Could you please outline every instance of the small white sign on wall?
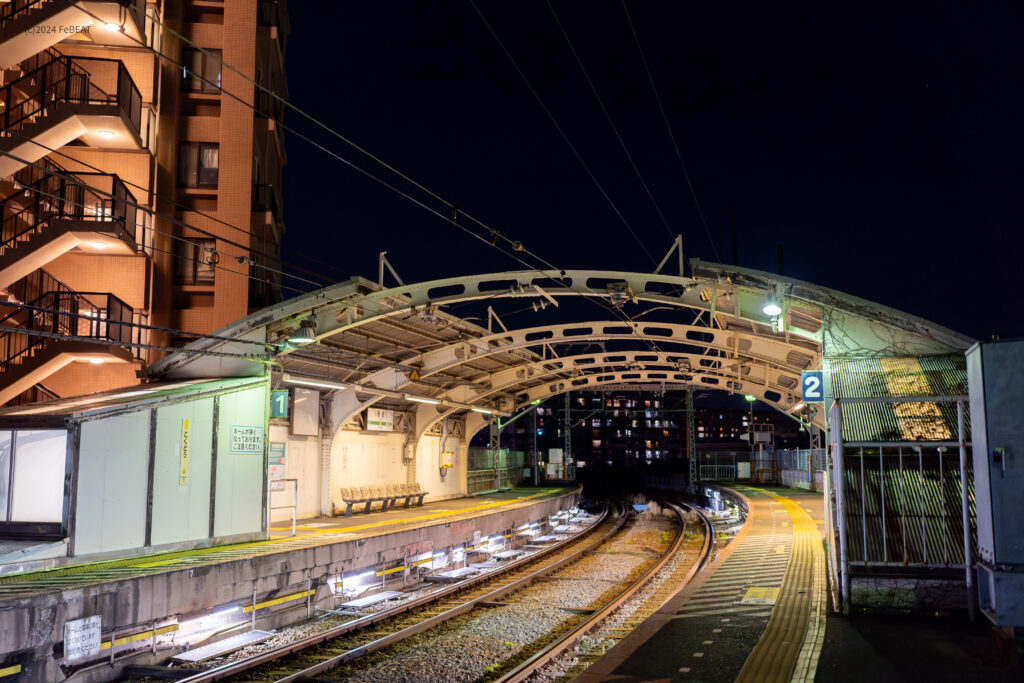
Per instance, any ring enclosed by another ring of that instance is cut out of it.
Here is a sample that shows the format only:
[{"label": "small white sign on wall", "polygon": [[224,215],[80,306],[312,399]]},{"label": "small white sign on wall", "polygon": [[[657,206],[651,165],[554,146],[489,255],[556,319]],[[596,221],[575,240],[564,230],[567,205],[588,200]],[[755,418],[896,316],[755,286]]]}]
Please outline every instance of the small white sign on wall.
[{"label": "small white sign on wall", "polygon": [[231,430],[231,438],[230,449],[232,453],[255,454],[263,454],[263,426],[236,425],[232,425]]},{"label": "small white sign on wall", "polygon": [[73,662],[97,655],[101,650],[101,618],[98,614],[90,617],[64,622],[64,662]]}]

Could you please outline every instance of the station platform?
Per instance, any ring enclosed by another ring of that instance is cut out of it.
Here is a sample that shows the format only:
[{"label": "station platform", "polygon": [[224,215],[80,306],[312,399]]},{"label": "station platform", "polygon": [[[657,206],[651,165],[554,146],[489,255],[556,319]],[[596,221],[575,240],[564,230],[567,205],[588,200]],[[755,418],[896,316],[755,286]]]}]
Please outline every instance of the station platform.
[{"label": "station platform", "polygon": [[813,681],[825,633],[827,602],[825,555],[821,543],[824,526],[822,494],[791,489],[737,486],[735,490],[748,500],[748,522],[697,579],[578,677],[578,681]]},{"label": "station platform", "polygon": [[499,512],[514,511],[546,500],[555,499],[574,493],[576,489],[560,488],[530,488],[501,491],[425,504],[420,506],[342,517],[325,517],[297,521],[294,537],[291,523],[272,522],[269,539],[244,543],[188,549],[61,566],[53,569],[0,576],[0,609],[5,600],[175,571],[189,569],[348,542],[440,525],[448,525]]}]

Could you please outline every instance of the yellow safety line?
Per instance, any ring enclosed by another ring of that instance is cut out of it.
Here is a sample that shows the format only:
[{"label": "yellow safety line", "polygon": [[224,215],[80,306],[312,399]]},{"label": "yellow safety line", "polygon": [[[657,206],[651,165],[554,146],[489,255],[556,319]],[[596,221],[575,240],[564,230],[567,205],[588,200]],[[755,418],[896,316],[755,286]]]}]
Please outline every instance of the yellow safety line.
[{"label": "yellow safety line", "polygon": [[450,510],[416,517],[380,521],[342,528],[323,529],[296,536],[274,538],[266,540],[166,552],[137,557],[86,563],[60,567],[17,575],[0,577],[0,584],[24,583],[29,584],[33,578],[46,578],[60,576],[71,576],[99,569],[136,567],[141,568],[154,568],[168,566],[179,560],[227,550],[262,547],[301,539],[337,535],[339,539],[352,532],[373,528],[423,521],[514,504],[538,498],[550,496],[554,493],[567,490],[562,488],[547,488],[527,496],[504,500],[495,501],[454,511]]},{"label": "yellow safety line", "polygon": [[[820,602],[819,590],[823,590],[822,570],[824,563],[820,534],[809,514],[794,501],[764,489],[753,489],[777,501],[781,502],[793,523],[793,544],[785,578],[777,601],[765,629],[736,679],[737,683],[772,682],[778,683],[813,680],[825,628],[823,606]],[[820,612],[822,619],[816,618]]]},{"label": "yellow safety line", "polygon": [[[131,635],[118,638],[114,640],[116,647],[130,643],[148,639],[153,637],[153,629]],[[157,629],[156,634],[160,635],[178,630],[179,624],[171,624]],[[110,649],[111,644],[109,639],[102,642],[100,646],[101,650]]]},{"label": "yellow safety line", "polygon": [[243,612],[245,613],[253,611],[254,607],[257,610],[306,597],[315,593],[313,590],[309,590],[274,599],[260,603],[258,603],[254,606],[251,604],[243,607]]},{"label": "yellow safety line", "polygon": [[376,576],[381,576],[398,572],[405,570],[405,565],[404,565],[381,571],[375,572]]},{"label": "yellow safety line", "polygon": [[0,677],[4,677],[19,673],[21,672],[22,668],[20,664],[18,664],[6,668],[0,669]]}]

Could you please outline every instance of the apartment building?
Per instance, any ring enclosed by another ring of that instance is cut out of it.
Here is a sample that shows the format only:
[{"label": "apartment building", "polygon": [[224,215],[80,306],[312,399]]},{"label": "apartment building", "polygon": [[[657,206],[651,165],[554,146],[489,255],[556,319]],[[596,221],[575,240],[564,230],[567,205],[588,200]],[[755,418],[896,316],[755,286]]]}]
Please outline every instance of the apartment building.
[{"label": "apartment building", "polygon": [[137,323],[206,334],[280,299],[281,180],[285,159],[280,102],[256,87],[255,82],[286,98],[284,59],[289,25],[283,0],[13,0],[0,3],[0,302],[1,325],[20,332],[0,331],[0,406],[101,391],[138,383],[148,365],[166,352],[137,346],[177,347],[191,340],[187,334],[141,329]]}]

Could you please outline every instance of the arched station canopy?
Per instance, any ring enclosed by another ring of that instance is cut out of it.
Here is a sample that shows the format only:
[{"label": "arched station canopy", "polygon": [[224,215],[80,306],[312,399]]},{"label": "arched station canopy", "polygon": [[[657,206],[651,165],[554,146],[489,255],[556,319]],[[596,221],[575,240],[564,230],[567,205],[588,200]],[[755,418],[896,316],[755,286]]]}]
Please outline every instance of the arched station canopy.
[{"label": "arched station canopy", "polygon": [[[765,272],[691,260],[692,277],[604,271],[526,271],[459,277],[387,288],[358,277],[259,311],[215,333],[224,339],[202,338],[150,367],[151,376],[167,378],[241,376],[265,373],[268,362],[290,376],[335,393],[332,423],[340,425],[371,404],[415,413],[415,432],[422,433],[448,415],[467,415],[467,434],[472,435],[495,414],[509,415],[536,401],[569,391],[625,387],[657,390],[696,388],[751,395],[791,415],[800,405],[800,372],[820,367],[824,348],[830,357],[920,356],[963,352],[974,340],[923,319],[816,285]],[[504,302],[539,308],[557,303],[565,297],[588,297],[601,303],[587,319],[519,329],[507,328],[492,308]],[[455,313],[472,302],[488,306],[487,317],[476,322]],[[312,327],[316,343],[300,346],[287,342],[303,324]],[[653,309],[661,310],[657,321],[640,318]],[[823,427],[824,411],[817,411],[812,423]],[[776,316],[764,313],[769,303],[779,307]]]}]

